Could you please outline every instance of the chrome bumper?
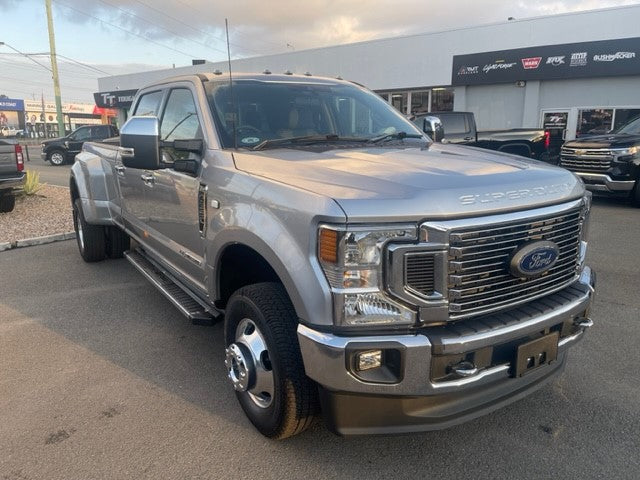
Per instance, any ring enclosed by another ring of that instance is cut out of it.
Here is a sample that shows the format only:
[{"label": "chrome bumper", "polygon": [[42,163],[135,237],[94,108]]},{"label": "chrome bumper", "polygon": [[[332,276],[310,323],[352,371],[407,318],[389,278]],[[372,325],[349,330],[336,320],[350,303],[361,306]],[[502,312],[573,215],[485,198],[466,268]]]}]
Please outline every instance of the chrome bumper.
[{"label": "chrome bumper", "polygon": [[[443,381],[431,381],[431,364],[435,355],[459,354],[514,341],[561,323],[583,317],[590,306],[594,292],[595,274],[586,266],[581,276],[573,285],[558,293],[560,298],[568,298],[571,289],[571,300],[562,305],[553,305],[545,311],[532,316],[530,312],[539,310],[528,304],[512,311],[519,319],[505,325],[502,320],[494,325],[484,317],[480,327],[462,328],[465,334],[453,334],[451,329],[444,327],[428,329],[419,334],[352,337],[343,337],[316,331],[301,324],[298,328],[298,337],[307,375],[319,384],[323,393],[323,409],[328,426],[339,434],[383,433],[428,430],[443,428],[475,418],[522,397],[562,370],[568,349],[582,338],[590,323],[583,321],[578,330],[559,339],[557,360],[541,367],[521,377],[513,377],[513,365],[507,362],[479,370],[475,375]],[[397,383],[374,383],[360,379],[349,368],[348,354],[356,350],[372,350],[393,348],[402,352],[402,370]],[[346,418],[340,410],[350,410],[352,403],[378,405],[364,418],[352,411]],[[380,408],[400,409],[397,415],[386,416]],[[554,303],[550,296],[542,299],[548,305]],[[469,322],[461,322],[462,327]]]},{"label": "chrome bumper", "polygon": [[631,191],[634,187],[636,181],[620,181],[611,179],[610,175],[582,172],[573,172],[587,182],[597,182],[595,183],[586,183],[585,185],[587,189],[594,191],[602,191],[614,193],[627,192]]}]

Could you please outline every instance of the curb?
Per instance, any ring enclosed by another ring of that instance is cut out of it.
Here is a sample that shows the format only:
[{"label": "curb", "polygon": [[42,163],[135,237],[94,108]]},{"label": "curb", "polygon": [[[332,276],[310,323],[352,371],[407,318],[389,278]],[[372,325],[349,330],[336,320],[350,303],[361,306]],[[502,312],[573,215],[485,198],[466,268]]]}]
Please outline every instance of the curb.
[{"label": "curb", "polygon": [[76,237],[75,231],[63,233],[20,240],[9,242],[0,243],[0,252],[16,248],[20,248],[29,246],[42,245],[50,243],[72,239]]}]

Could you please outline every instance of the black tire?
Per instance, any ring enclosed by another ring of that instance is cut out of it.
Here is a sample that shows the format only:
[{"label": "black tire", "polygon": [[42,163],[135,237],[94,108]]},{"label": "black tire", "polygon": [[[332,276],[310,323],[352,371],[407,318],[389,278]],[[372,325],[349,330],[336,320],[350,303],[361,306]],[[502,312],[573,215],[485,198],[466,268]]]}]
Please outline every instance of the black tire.
[{"label": "black tire", "polygon": [[108,227],[105,227],[106,231],[106,253],[109,258],[113,259],[122,258],[125,251],[129,250],[130,246],[130,237],[117,226],[112,226]]},{"label": "black tire", "polygon": [[640,208],[640,179],[639,177],[636,181],[635,187],[632,192],[631,195],[631,201],[634,206]]},{"label": "black tire", "polygon": [[0,213],[7,213],[13,211],[15,204],[15,197],[13,193],[8,193],[0,196]]},{"label": "black tire", "polygon": [[47,155],[47,159],[51,165],[56,166],[63,166],[66,162],[66,156],[65,152],[59,149],[55,149],[50,151]]},{"label": "black tire", "polygon": [[277,283],[260,283],[241,288],[230,297],[225,314],[225,344],[228,346],[235,342],[238,325],[246,319],[251,319],[264,338],[268,352],[268,361],[273,373],[274,387],[270,406],[260,408],[247,392],[235,391],[242,408],[249,419],[260,432],[267,437],[275,439],[282,439],[301,433],[314,423],[319,412],[318,392],[315,383],[305,375],[303,363],[296,332],[297,324],[297,317],[292,304],[282,285]]},{"label": "black tire", "polygon": [[106,259],[106,239],[104,227],[100,225],[92,225],[87,223],[84,217],[80,199],[76,199],[73,204],[73,217],[74,227],[76,234],[76,238],[79,250],[82,257],[86,262],[96,262]]}]

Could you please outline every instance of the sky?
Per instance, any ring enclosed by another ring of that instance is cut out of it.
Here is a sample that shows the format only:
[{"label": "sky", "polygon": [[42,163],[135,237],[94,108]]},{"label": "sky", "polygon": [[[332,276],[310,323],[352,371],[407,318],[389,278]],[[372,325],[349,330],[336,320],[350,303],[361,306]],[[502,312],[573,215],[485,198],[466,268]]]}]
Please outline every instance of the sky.
[{"label": "sky", "polygon": [[[192,59],[226,60],[225,17],[229,20],[231,58],[273,54],[304,49],[505,21],[511,16],[518,19],[577,11],[636,4],[638,0],[538,0],[534,2],[515,0],[270,0],[52,0],[54,24],[63,102],[93,102],[93,92],[97,92],[97,77],[189,65]],[[0,0],[0,41],[8,44],[0,47],[0,93],[14,98],[53,100],[53,90],[50,70],[49,43],[44,0]],[[7,46],[28,54],[28,59]]]}]

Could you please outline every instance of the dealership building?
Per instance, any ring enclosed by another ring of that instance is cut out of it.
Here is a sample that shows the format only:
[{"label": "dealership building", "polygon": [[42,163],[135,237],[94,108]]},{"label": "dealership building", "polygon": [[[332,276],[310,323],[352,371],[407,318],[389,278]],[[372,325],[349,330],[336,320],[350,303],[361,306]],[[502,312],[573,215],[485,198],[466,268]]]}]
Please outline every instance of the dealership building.
[{"label": "dealership building", "polygon": [[[368,86],[405,114],[453,110],[474,112],[479,129],[528,128],[546,127],[556,136],[571,139],[584,134],[607,131],[640,114],[640,5],[634,5],[525,19],[515,19],[499,23],[428,33],[233,60],[232,69],[237,72],[309,73],[320,76],[338,77]],[[121,121],[136,90],[149,83],[169,76],[217,70],[227,72],[227,62],[206,63],[184,67],[101,78],[95,102],[102,107],[122,107]]]}]

